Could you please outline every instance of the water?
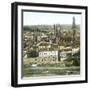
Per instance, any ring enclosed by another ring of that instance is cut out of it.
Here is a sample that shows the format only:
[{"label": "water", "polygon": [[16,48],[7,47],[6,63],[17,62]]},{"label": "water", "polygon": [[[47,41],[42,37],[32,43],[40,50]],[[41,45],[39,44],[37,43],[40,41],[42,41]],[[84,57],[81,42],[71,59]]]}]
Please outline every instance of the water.
[{"label": "water", "polygon": [[43,76],[47,76],[60,75],[79,75],[80,73],[80,67],[79,66],[77,67],[78,66],[68,67],[41,67],[37,66],[35,67],[31,67],[24,69],[24,77],[32,77],[36,76],[34,77]]}]

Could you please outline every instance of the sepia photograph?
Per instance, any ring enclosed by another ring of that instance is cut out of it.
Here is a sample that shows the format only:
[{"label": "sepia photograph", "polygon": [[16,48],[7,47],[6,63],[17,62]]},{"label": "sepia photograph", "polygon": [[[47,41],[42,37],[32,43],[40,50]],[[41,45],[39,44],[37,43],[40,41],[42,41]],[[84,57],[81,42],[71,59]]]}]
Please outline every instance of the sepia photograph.
[{"label": "sepia photograph", "polygon": [[39,12],[31,11],[23,11],[23,19],[22,38],[22,59],[22,78],[27,77],[33,77],[50,76],[54,76],[61,75],[59,76],[72,75],[80,75],[80,30],[81,18],[81,14],[66,13],[65,12],[55,13],[43,12],[37,11]]}]

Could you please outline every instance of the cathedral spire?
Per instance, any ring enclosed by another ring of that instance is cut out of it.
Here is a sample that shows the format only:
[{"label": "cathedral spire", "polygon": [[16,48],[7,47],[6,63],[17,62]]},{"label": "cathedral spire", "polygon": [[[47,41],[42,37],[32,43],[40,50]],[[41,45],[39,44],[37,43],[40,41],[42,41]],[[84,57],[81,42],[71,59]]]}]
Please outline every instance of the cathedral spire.
[{"label": "cathedral spire", "polygon": [[73,30],[76,26],[75,21],[75,17],[73,16],[72,28]]}]

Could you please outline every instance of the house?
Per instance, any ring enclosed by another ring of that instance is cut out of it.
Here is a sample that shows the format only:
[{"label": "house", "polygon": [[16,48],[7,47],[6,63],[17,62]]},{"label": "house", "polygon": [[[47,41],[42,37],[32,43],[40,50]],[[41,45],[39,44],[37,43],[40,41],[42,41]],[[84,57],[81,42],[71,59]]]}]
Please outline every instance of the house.
[{"label": "house", "polygon": [[40,52],[39,53],[39,57],[43,57],[52,56],[58,56],[58,51],[42,51]]},{"label": "house", "polygon": [[41,51],[44,50],[42,51],[47,50],[48,50],[52,47],[51,46],[49,42],[43,42],[43,41],[39,43],[38,42],[37,46],[40,52]]}]

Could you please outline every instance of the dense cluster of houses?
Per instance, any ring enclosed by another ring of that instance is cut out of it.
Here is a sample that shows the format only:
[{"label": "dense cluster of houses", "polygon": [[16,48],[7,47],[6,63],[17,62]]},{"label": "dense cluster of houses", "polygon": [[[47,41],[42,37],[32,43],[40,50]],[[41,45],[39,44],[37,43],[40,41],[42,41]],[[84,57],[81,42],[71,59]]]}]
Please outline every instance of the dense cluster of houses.
[{"label": "dense cluster of houses", "polygon": [[[61,58],[59,59],[61,60],[65,60],[68,56],[71,56],[79,51],[80,48],[78,47],[74,48],[73,46],[75,45],[75,43],[74,43],[76,39],[78,40],[77,46],[78,44],[79,46],[78,42],[79,44],[80,43],[79,39],[78,38],[80,38],[80,35],[76,36],[78,37],[76,38],[75,34],[76,32],[74,27],[74,35],[72,29],[70,32],[70,29],[68,34],[67,30],[65,30],[61,31],[61,27],[58,23],[58,25],[54,25],[53,28],[52,33],[51,31],[45,32],[37,32],[37,29],[32,32],[28,31],[24,32],[23,37],[24,38],[23,45],[23,54],[24,58],[32,58],[32,60],[30,61],[35,62],[51,62],[51,60],[56,63],[56,62],[60,60],[57,59]],[[61,44],[62,42],[62,46]]]}]

